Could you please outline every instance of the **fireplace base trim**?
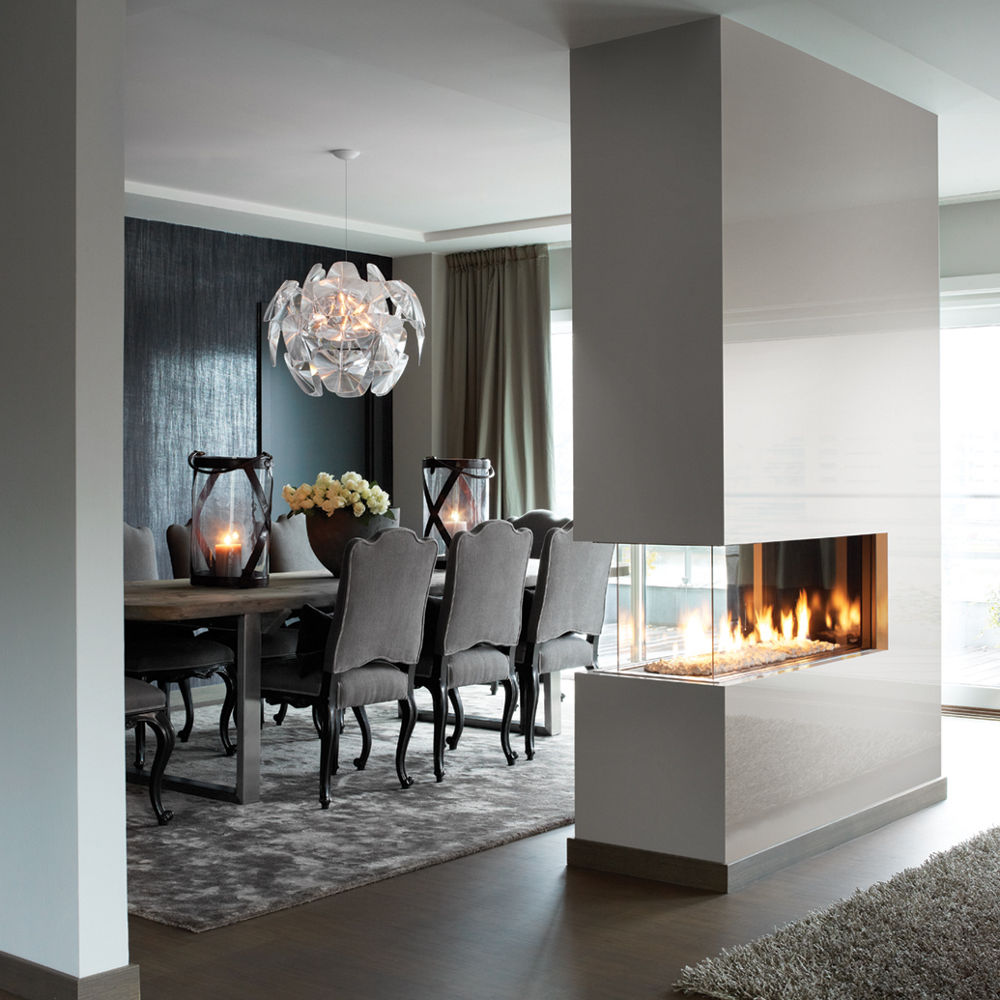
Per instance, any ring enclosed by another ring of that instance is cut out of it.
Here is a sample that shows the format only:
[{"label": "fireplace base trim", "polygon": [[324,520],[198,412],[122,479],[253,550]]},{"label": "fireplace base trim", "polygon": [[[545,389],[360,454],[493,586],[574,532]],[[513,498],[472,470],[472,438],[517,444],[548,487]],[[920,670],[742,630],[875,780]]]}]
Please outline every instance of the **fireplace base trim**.
[{"label": "fireplace base trim", "polygon": [[567,839],[567,862],[569,866],[640,878],[722,893],[736,891],[759,879],[807,858],[817,855],[946,799],[947,795],[947,777],[940,777],[851,815],[729,864],[571,837]]}]

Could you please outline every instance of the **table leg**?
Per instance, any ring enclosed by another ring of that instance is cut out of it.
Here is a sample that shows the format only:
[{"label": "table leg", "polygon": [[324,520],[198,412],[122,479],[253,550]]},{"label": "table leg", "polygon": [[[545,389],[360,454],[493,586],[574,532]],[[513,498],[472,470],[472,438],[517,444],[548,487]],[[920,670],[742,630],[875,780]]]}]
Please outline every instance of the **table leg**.
[{"label": "table leg", "polygon": [[238,736],[237,757],[236,800],[241,803],[258,802],[260,798],[260,692],[261,615],[256,612],[248,612],[238,617],[236,657],[237,675],[237,732]]},{"label": "table leg", "polygon": [[553,671],[542,676],[541,680],[544,693],[544,727],[549,736],[559,735],[561,731],[561,671]]}]

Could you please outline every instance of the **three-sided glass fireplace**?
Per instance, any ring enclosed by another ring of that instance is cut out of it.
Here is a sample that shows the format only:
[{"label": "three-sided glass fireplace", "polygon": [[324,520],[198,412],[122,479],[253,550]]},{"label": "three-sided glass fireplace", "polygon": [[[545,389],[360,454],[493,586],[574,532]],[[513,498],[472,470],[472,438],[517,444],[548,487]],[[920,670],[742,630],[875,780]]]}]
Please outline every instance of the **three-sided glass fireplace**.
[{"label": "three-sided glass fireplace", "polygon": [[801,667],[819,660],[888,647],[886,595],[886,534],[872,534],[720,546],[620,545],[609,602],[617,601],[617,657],[619,669],[688,680],[723,681],[768,671]]}]

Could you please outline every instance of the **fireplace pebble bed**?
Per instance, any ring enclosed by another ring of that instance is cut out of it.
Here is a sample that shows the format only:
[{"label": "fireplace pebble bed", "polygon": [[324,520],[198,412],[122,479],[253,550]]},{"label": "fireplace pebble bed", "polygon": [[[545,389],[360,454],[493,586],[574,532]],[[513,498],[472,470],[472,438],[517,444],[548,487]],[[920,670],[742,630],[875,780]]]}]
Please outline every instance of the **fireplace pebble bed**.
[{"label": "fireplace pebble bed", "polygon": [[679,676],[695,677],[716,676],[757,669],[768,665],[829,652],[838,648],[837,644],[820,640],[794,639],[792,640],[749,644],[736,649],[692,655],[683,655],[649,662],[643,665],[646,672]]}]

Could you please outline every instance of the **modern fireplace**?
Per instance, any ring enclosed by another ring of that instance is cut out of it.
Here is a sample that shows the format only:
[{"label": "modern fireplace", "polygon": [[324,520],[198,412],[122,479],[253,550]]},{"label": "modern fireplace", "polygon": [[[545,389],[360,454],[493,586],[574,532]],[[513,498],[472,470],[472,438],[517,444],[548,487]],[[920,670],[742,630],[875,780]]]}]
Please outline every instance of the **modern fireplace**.
[{"label": "modern fireplace", "polygon": [[886,595],[887,537],[884,533],[720,546],[629,546],[621,555],[617,569],[620,670],[706,682],[724,682],[768,671],[798,668],[820,660],[888,647]]}]

